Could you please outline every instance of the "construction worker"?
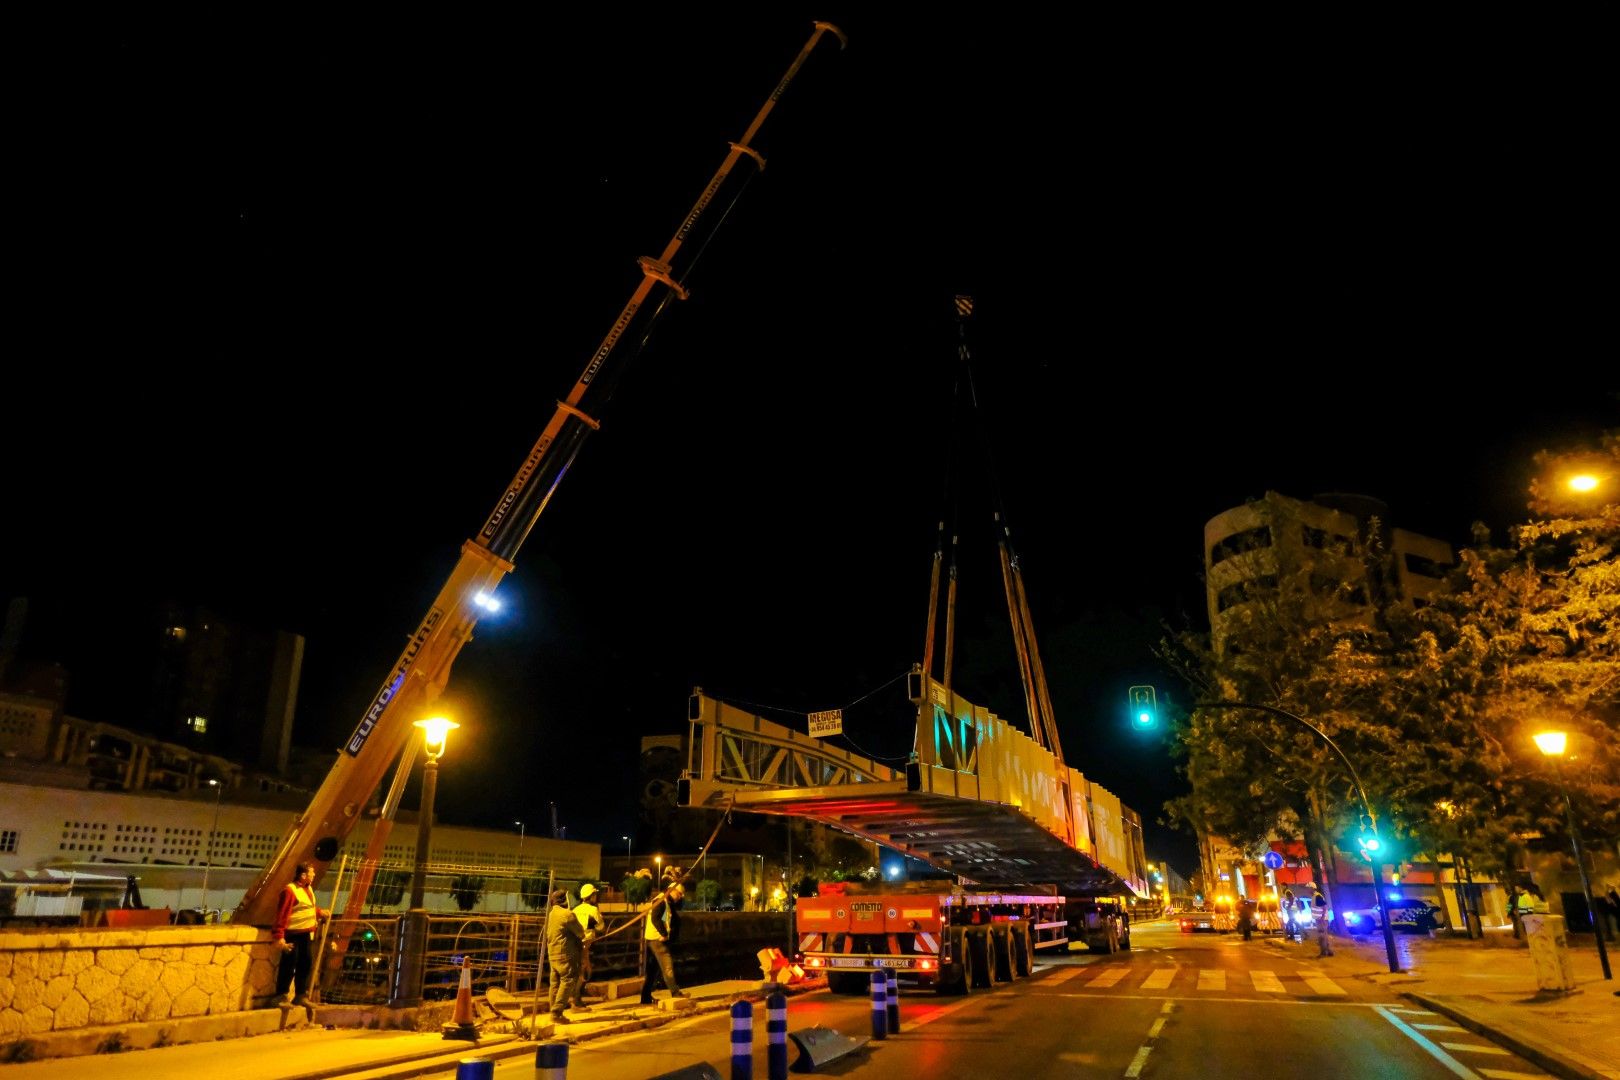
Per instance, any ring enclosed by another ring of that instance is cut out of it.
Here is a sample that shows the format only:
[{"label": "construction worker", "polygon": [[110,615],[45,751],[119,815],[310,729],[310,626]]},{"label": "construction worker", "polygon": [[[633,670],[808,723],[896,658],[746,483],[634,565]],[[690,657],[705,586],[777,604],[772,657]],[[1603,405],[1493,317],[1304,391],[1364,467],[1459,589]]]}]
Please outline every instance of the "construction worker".
[{"label": "construction worker", "polygon": [[648,952],[657,963],[648,963],[639,1001],[645,1006],[653,1003],[653,988],[660,973],[673,998],[685,997],[676,980],[673,962],[669,947],[678,935],[678,907],[684,896],[684,886],[676,880],[653,899],[645,918],[643,935]]},{"label": "construction worker", "polygon": [[574,913],[567,906],[567,892],[560,889],[550,893],[546,926],[546,943],[550,968],[550,1013],[555,1023],[569,1023],[565,1008],[578,1001],[583,955],[584,931]]},{"label": "construction worker", "polygon": [[573,1006],[580,1009],[584,1009],[583,989],[590,976],[591,968],[589,947],[591,943],[606,926],[596,904],[599,894],[597,887],[588,881],[579,888],[579,902],[573,907],[573,912],[583,931],[583,957],[581,971]]},{"label": "construction worker", "polygon": [[281,952],[277,976],[275,1001],[279,1003],[284,999],[290,986],[295,988],[294,1006],[305,1006],[313,972],[314,958],[312,943],[317,926],[328,918],[331,913],[318,907],[313,889],[314,869],[310,863],[297,863],[294,881],[287,884],[281,893],[275,922],[272,928],[272,938]]}]

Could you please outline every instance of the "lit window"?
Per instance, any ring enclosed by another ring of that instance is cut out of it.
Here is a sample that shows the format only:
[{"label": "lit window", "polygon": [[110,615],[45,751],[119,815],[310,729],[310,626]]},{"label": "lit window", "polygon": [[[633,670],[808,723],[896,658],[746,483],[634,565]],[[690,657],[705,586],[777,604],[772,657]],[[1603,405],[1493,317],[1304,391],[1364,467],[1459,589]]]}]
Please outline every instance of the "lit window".
[{"label": "lit window", "polygon": [[207,726],[207,721],[205,717],[201,716],[192,716],[187,719],[187,724],[194,732],[201,733],[206,732]]}]

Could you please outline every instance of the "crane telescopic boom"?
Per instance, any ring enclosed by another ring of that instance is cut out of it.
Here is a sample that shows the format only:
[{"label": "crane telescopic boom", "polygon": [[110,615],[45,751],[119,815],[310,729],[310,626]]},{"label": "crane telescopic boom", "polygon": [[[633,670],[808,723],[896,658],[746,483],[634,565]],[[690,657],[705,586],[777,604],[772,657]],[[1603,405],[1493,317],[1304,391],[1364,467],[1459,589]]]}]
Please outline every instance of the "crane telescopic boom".
[{"label": "crane telescopic boom", "polygon": [[[600,426],[591,410],[600,403],[616,377],[615,347],[626,337],[643,336],[671,296],[685,298],[674,263],[743,157],[762,169],[765,161],[750,143],[823,35],[830,33],[847,45],[845,35],[830,23],[816,22],[810,37],[740,139],[728,153],[658,258],[641,257],[642,279],[584,369],[549,421],[474,539],[463,543],[460,559],[365,712],[304,814],[290,827],[270,862],[245,894],[234,920],[263,926],[272,923],[279,893],[296,863],[310,862],[319,876],[338,853],[388,769],[404,749],[415,719],[445,688],[453,661],[474,632],[481,599],[492,596],[587,436]],[[647,300],[659,284],[666,290],[658,305],[649,308]]]}]

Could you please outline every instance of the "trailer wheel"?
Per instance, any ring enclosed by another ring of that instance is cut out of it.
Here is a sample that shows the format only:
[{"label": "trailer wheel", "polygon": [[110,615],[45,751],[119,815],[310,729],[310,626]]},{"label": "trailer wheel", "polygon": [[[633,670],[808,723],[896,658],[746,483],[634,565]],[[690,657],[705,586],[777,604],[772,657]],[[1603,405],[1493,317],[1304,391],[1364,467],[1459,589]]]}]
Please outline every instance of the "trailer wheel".
[{"label": "trailer wheel", "polygon": [[988,934],[980,932],[968,935],[966,955],[971,958],[972,985],[977,988],[993,988],[995,981],[995,973],[992,946]]},{"label": "trailer wheel", "polygon": [[1007,924],[998,924],[993,927],[989,944],[993,961],[991,974],[993,982],[1012,982],[1016,976],[1016,967],[1013,954],[1014,950],[1010,928]]},{"label": "trailer wheel", "polygon": [[1014,969],[1017,976],[1022,977],[1029,977],[1033,972],[1031,940],[1027,925],[1019,928],[1018,932],[1013,934],[1012,939]]},{"label": "trailer wheel", "polygon": [[951,939],[952,952],[954,959],[949,965],[942,965],[940,977],[936,985],[936,993],[943,995],[966,995],[972,992],[974,973],[971,953],[964,935],[959,931],[953,931]]}]

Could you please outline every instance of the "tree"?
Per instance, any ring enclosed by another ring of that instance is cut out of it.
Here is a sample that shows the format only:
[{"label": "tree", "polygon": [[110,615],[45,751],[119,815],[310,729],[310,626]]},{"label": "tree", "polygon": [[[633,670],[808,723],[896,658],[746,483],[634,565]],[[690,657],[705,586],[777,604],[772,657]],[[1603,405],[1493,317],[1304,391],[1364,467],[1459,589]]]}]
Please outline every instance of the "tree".
[{"label": "tree", "polygon": [[465,912],[472,911],[483,896],[487,880],[484,876],[461,874],[453,877],[448,892],[454,900],[459,910]]},{"label": "tree", "polygon": [[627,902],[633,905],[638,905],[647,901],[653,892],[652,873],[644,868],[628,875],[621,881],[621,889],[624,893]]},{"label": "tree", "polygon": [[[1521,836],[1563,832],[1558,786],[1528,737],[1546,723],[1570,731],[1577,747],[1563,774],[1581,827],[1600,837],[1620,833],[1620,447],[1620,434],[1609,434],[1595,453],[1540,453],[1530,495],[1531,520],[1514,528],[1508,547],[1495,546],[1482,525],[1459,555],[1446,592],[1421,606],[1402,596],[1376,519],[1365,520],[1355,537],[1330,537],[1289,516],[1286,501],[1264,507],[1273,536],[1303,529],[1305,545],[1272,545],[1275,573],[1228,609],[1221,640],[1191,631],[1172,636],[1160,650],[1201,698],[1269,704],[1311,719],[1357,761],[1385,837],[1422,852],[1455,854],[1462,873],[1501,871]],[[1170,820],[1220,834],[1249,849],[1297,820],[1316,863],[1355,806],[1341,767],[1311,733],[1267,716],[1196,710],[1175,723],[1175,751],[1194,790],[1166,807]],[[1299,552],[1331,542],[1342,568],[1360,563],[1360,574],[1322,575]],[[1561,480],[1576,465],[1611,481],[1603,497],[1572,493]]]},{"label": "tree", "polygon": [[695,898],[703,910],[711,910],[717,906],[721,890],[718,881],[705,878],[697,883],[695,890]]},{"label": "tree", "polygon": [[374,907],[391,907],[398,904],[403,898],[411,876],[404,871],[379,867],[375,873],[372,884],[367,894],[368,902]]},{"label": "tree", "polygon": [[549,874],[536,874],[524,877],[520,883],[520,894],[523,904],[533,911],[542,911],[548,906],[551,877]]}]

